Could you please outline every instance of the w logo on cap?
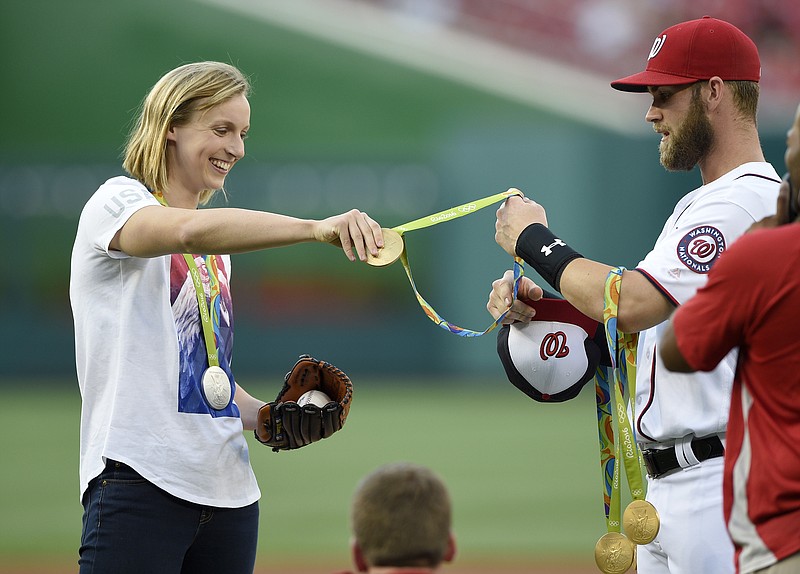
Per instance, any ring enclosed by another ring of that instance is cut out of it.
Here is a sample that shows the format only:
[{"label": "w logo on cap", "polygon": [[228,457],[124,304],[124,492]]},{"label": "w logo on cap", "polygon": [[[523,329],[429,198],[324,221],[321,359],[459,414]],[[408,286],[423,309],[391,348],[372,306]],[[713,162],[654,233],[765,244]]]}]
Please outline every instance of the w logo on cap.
[{"label": "w logo on cap", "polygon": [[547,361],[550,357],[557,358],[562,358],[568,356],[570,351],[568,344],[568,336],[562,331],[557,331],[546,334],[543,338],[540,347],[540,357],[543,361]]},{"label": "w logo on cap", "polygon": [[666,40],[667,36],[668,35],[664,34],[656,38],[651,48],[648,58],[648,60],[654,58],[659,52],[663,46]]}]

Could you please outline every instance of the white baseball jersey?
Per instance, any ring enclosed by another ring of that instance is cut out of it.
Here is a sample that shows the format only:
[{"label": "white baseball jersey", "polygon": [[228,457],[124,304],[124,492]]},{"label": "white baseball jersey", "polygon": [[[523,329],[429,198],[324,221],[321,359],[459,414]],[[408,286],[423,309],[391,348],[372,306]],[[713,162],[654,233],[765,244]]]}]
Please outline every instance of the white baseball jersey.
[{"label": "white baseball jersey", "polygon": [[[657,240],[653,250],[636,266],[665,297],[677,305],[683,303],[706,283],[708,271],[720,255],[755,222],[775,212],[780,177],[769,163],[754,162],[741,165],[718,179],[691,192],[679,201]],[[641,333],[639,338],[635,406],[635,428],[638,440],[643,444],[667,441],[693,434],[699,437],[725,432],[736,360],[736,351],[732,351],[713,371],[688,374],[670,372],[664,368],[656,347],[668,323],[664,322]]]},{"label": "white baseball jersey", "polygon": [[[82,211],[72,255],[70,293],[75,325],[77,372],[82,398],[80,445],[80,489],[83,494],[91,480],[103,470],[106,457],[125,463],[155,485],[183,500],[218,507],[243,507],[258,500],[260,493],[250,462],[238,408],[233,401],[222,410],[213,410],[203,398],[200,379],[208,361],[202,334],[194,286],[182,255],[139,258],[108,249],[113,237],[135,211],[159,203],[141,183],[125,176],[108,180],[91,197]],[[221,315],[219,361],[229,375],[233,332],[231,299],[229,289],[230,257],[218,257]],[[208,276],[202,258],[195,257],[207,288]]]}]

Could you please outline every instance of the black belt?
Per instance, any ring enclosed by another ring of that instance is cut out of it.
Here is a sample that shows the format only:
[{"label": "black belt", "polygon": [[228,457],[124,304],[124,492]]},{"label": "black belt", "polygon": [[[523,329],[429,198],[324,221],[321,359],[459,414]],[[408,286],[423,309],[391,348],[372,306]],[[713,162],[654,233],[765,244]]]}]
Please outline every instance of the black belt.
[{"label": "black belt", "polygon": [[[681,467],[678,461],[674,446],[666,449],[648,449],[642,451],[643,458],[647,471],[649,478],[657,478]],[[696,458],[701,462],[713,458],[724,456],[724,448],[721,441],[718,436],[714,435],[706,438],[692,439],[691,446]]]}]

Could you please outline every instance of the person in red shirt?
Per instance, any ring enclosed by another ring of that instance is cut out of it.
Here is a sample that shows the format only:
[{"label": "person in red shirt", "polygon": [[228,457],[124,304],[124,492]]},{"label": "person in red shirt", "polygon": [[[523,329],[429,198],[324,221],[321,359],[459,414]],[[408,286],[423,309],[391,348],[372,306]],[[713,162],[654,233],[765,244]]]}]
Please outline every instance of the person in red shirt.
[{"label": "person in red shirt", "polygon": [[351,507],[351,526],[352,530],[351,549],[354,564],[358,572],[374,574],[433,574],[443,563],[452,561],[456,551],[455,540],[451,527],[452,516],[450,496],[443,480],[429,468],[411,463],[403,462],[388,464],[380,467],[362,479],[355,492]]},{"label": "person in red shirt", "polygon": [[738,573],[800,573],[800,390],[800,338],[796,332],[800,321],[800,228],[798,214],[798,184],[800,180],[800,105],[793,123],[787,134],[786,165],[789,171],[782,182],[775,215],[759,221],[727,250],[709,274],[708,283],[674,313],[660,344],[660,355],[667,369],[682,372],[709,371],[731,350],[738,347],[739,354],[731,401],[724,465],[724,513],[729,532],[735,546],[735,560]]}]

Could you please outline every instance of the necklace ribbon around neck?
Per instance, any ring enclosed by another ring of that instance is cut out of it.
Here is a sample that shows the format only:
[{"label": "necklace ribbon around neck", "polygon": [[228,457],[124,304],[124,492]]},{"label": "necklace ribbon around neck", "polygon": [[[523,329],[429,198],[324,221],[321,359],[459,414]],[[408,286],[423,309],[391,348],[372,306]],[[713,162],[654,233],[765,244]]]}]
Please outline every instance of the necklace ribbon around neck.
[{"label": "necklace ribbon around neck", "polygon": [[[207,299],[200,270],[192,254],[182,254],[187,264],[194,287],[205,344],[209,368],[202,375],[201,383],[206,402],[215,410],[222,410],[229,405],[233,395],[230,379],[219,363],[220,321],[221,313],[221,292],[218,274],[217,260],[215,255],[202,255],[209,279],[209,294]],[[154,196],[162,206],[168,207],[166,200],[161,192],[153,192]]]}]

